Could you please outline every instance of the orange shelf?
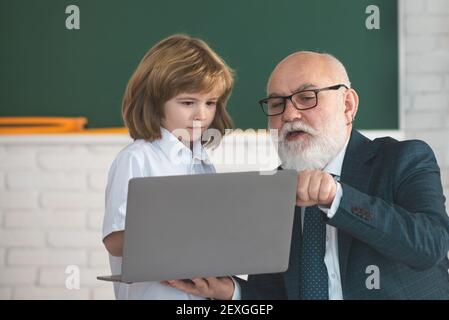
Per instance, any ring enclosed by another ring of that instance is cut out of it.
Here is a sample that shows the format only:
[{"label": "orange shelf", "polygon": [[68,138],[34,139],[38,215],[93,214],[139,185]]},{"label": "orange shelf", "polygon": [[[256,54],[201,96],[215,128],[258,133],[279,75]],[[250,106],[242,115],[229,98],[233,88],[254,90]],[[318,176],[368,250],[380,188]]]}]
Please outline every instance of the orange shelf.
[{"label": "orange shelf", "polygon": [[127,134],[128,132],[127,128],[123,127],[113,128],[103,128],[85,129],[85,125],[87,124],[87,118],[81,117],[4,117],[0,117],[0,134]]},{"label": "orange shelf", "polygon": [[114,128],[97,128],[87,129],[77,132],[73,132],[76,134],[128,134],[129,132],[127,128],[125,127],[118,127]]}]

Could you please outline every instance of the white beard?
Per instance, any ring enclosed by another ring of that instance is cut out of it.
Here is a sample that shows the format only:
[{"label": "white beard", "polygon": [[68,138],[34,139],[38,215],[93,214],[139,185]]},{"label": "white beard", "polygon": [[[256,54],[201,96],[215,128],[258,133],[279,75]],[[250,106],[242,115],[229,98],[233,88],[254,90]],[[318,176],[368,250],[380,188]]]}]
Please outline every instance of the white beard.
[{"label": "white beard", "polygon": [[[323,170],[331,160],[336,157],[346,142],[345,126],[340,124],[335,121],[332,125],[325,128],[321,134],[309,126],[301,122],[296,122],[286,123],[281,130],[279,140],[278,149],[278,153],[282,163],[282,167],[286,169],[293,169],[297,171],[310,170]],[[300,130],[308,133],[307,141],[301,140],[288,142],[285,137],[287,133],[294,130]]]}]

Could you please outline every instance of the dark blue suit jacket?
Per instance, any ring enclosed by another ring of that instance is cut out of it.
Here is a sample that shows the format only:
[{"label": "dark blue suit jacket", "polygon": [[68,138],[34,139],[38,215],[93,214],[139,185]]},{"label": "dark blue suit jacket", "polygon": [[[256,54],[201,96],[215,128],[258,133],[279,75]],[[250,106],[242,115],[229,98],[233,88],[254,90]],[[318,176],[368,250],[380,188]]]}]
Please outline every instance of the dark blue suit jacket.
[{"label": "dark blue suit jacket", "polygon": [[[399,142],[391,138],[382,138],[372,141],[353,129],[344,159],[340,181],[343,191],[343,196],[339,207],[334,217],[326,222],[338,229],[338,250],[342,287],[344,299],[449,299],[449,262],[447,258],[449,247],[449,219],[446,212],[439,168],[431,148],[424,142],[416,140]],[[299,295],[298,267],[300,259],[299,253],[300,241],[299,232],[293,231],[289,268],[285,273],[250,275],[247,282],[238,279],[241,289],[242,299],[297,299]],[[380,289],[369,289],[366,285],[366,280],[371,274],[366,271],[371,264],[379,268]]]}]

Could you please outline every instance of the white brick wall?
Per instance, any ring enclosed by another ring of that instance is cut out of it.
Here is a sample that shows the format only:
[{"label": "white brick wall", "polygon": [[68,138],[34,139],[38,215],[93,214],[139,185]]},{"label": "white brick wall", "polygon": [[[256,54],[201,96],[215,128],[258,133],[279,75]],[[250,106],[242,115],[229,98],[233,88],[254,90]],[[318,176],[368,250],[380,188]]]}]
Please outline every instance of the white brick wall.
[{"label": "white brick wall", "polygon": [[5,266],[6,254],[6,250],[4,249],[0,249],[0,268],[6,267]]},{"label": "white brick wall", "polygon": [[415,138],[424,140],[433,148],[442,171],[442,180],[446,196],[449,197],[449,0],[402,0],[401,6],[404,9],[401,14],[402,23],[401,34],[403,38],[403,56],[405,68],[402,73],[405,77],[404,102],[402,106],[404,119],[404,129],[406,138]]},{"label": "white brick wall", "polygon": [[[84,137],[37,136],[31,137],[0,137],[0,299],[113,299],[112,284],[95,280],[97,275],[109,274],[108,256],[101,242],[101,228],[104,205],[104,193],[107,171],[112,160],[117,153],[129,140],[124,137],[100,139],[89,141]],[[66,290],[65,282],[68,275],[64,272],[68,265],[75,265],[80,267],[80,289]]]},{"label": "white brick wall", "polygon": [[48,210],[46,211],[36,211],[32,213],[24,211],[5,211],[4,218],[4,227],[9,228],[27,228],[31,229],[42,228],[54,229],[75,227],[82,228],[86,226],[86,214],[82,211],[71,211],[63,212],[65,211],[53,212]]},{"label": "white brick wall", "polygon": [[86,266],[88,259],[88,251],[84,249],[69,249],[53,248],[49,246],[42,246],[42,248],[28,249],[30,248],[9,248],[7,256],[7,265],[12,267],[32,265],[35,266],[64,266],[71,265]]},{"label": "white brick wall", "polygon": [[36,275],[36,267],[18,267],[10,268],[6,267],[0,269],[0,285],[3,286],[11,285],[13,286],[26,284],[33,285],[35,281]]},{"label": "white brick wall", "polygon": [[[0,137],[0,299],[109,299],[114,297],[111,284],[94,280],[98,274],[109,274],[108,257],[101,243],[101,227],[104,205],[104,193],[107,171],[112,160],[119,150],[131,140],[122,136],[98,136],[64,136]],[[449,0],[401,0],[401,26],[403,60],[401,104],[405,137],[422,139],[429,143],[435,151],[441,167],[445,194],[449,195]],[[81,287],[78,291],[65,289],[65,268],[69,265],[76,265],[80,267]],[[246,170],[241,166],[227,169]]]},{"label": "white brick wall", "polygon": [[91,298],[90,290],[85,288],[81,288],[78,290],[68,290],[59,286],[51,287],[44,287],[37,285],[33,286],[29,286],[17,285],[11,292],[9,299],[17,299],[22,300],[26,299],[47,300],[76,300],[85,300]]}]

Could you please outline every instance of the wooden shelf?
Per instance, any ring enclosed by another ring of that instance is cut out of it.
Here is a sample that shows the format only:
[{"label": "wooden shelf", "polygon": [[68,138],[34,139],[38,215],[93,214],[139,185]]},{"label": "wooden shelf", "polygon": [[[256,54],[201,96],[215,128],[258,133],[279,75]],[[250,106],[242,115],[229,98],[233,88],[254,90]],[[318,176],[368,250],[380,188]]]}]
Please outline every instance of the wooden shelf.
[{"label": "wooden shelf", "polygon": [[85,127],[88,121],[86,117],[0,117],[0,134],[8,135],[23,134],[29,135],[32,134],[109,134],[127,134],[128,132],[127,128],[123,127],[111,128],[98,128],[86,129]]}]

